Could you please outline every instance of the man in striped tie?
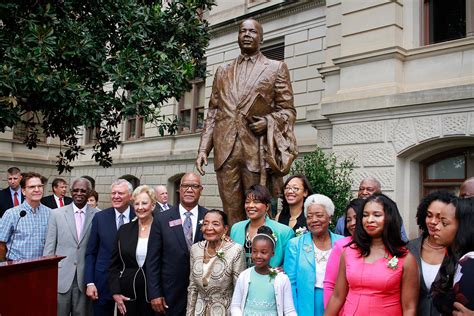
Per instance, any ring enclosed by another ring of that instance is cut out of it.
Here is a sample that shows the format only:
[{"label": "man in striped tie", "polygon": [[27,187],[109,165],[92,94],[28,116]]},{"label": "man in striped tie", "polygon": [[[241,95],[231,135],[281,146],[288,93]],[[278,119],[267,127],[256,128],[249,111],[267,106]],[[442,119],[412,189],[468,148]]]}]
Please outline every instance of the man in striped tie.
[{"label": "man in striped tie", "polygon": [[156,312],[177,316],[186,315],[187,289],[189,283],[190,264],[189,249],[193,243],[203,240],[201,225],[206,209],[198,205],[199,199],[203,190],[200,177],[192,173],[187,173],[181,178],[179,193],[180,203],[166,211],[155,214],[149,238],[146,268],[146,273],[148,284],[148,297],[151,301],[152,307]]}]

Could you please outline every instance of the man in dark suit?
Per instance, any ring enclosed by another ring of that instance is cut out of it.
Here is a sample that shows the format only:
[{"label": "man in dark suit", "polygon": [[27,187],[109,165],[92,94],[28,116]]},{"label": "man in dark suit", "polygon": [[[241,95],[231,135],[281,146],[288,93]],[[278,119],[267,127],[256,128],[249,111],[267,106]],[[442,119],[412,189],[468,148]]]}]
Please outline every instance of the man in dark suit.
[{"label": "man in dark suit", "polygon": [[52,183],[53,194],[42,198],[41,203],[49,208],[54,209],[62,207],[71,204],[73,200],[71,197],[66,196],[67,190],[67,183],[64,179],[60,178],[55,178]]},{"label": "man in dark suit", "polygon": [[120,226],[129,222],[135,217],[135,213],[133,209],[129,204],[132,196],[133,188],[129,182],[123,179],[119,179],[112,183],[111,188],[111,197],[112,207],[96,213],[92,221],[91,232],[87,246],[84,282],[86,287],[86,295],[95,302],[93,304],[94,315],[113,315],[114,309],[114,302],[110,293],[108,282],[108,269],[110,262],[112,250],[116,241],[117,230]]},{"label": "man in dark suit", "polygon": [[168,192],[166,186],[162,185],[157,185],[154,189],[157,201],[154,211],[155,214],[169,209],[173,207],[172,205],[168,204]]},{"label": "man in dark suit", "polygon": [[0,191],[0,219],[5,212],[5,211],[18,205],[25,201],[23,196],[20,184],[22,177],[20,169],[16,167],[12,167],[7,170],[7,175],[8,187]]},{"label": "man in dark suit", "polygon": [[193,243],[203,240],[200,221],[203,220],[206,209],[198,205],[202,189],[200,177],[192,173],[187,173],[182,177],[180,185],[180,203],[167,211],[155,214],[149,237],[146,268],[146,273],[148,284],[148,297],[151,301],[152,307],[156,312],[176,316],[186,315],[187,289],[189,283],[190,264],[189,249]]},{"label": "man in dark suit", "polygon": [[246,218],[244,209],[245,191],[255,184],[267,185],[271,193],[280,192],[283,184],[282,176],[287,174],[297,154],[296,138],[293,132],[296,114],[293,102],[293,95],[288,68],[284,62],[267,59],[260,51],[260,46],[263,39],[263,32],[261,24],[251,18],[242,22],[239,27],[238,42],[241,52],[237,58],[219,67],[215,74],[207,117],[202,131],[196,164],[199,174],[204,175],[203,165],[207,165],[207,157],[212,149],[214,150],[214,168],[216,173],[220,197],[231,224]]}]

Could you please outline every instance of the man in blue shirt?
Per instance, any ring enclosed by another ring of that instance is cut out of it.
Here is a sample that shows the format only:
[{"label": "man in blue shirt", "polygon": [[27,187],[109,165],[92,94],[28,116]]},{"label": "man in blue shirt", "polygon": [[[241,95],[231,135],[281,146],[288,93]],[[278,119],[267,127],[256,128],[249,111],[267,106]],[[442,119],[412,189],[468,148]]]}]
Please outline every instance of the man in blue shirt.
[{"label": "man in blue shirt", "polygon": [[44,185],[46,179],[38,173],[30,172],[24,174],[21,182],[21,186],[25,201],[21,204],[6,211],[0,222],[0,260],[15,260],[36,258],[42,256],[45,243],[47,229],[50,209],[41,204],[41,199],[43,195]]}]

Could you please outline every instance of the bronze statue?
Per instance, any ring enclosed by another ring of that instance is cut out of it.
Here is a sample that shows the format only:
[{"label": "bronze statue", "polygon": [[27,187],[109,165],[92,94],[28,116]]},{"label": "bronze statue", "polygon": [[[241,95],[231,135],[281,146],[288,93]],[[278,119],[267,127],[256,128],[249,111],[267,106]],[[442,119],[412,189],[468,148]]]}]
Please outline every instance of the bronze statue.
[{"label": "bronze statue", "polygon": [[284,62],[267,59],[260,51],[263,35],[262,25],[255,20],[249,19],[242,22],[239,27],[238,43],[242,53],[239,57],[217,69],[213,83],[207,116],[202,133],[196,163],[197,170],[204,176],[203,164],[207,165],[207,156],[214,147],[214,165],[217,177],[219,191],[225,212],[229,215],[231,224],[245,219],[244,202],[244,193],[253,184],[265,184],[274,195],[279,194],[282,183],[282,176],[287,174],[297,154],[296,140],[293,132],[296,114],[293,102],[293,94],[287,66]]}]

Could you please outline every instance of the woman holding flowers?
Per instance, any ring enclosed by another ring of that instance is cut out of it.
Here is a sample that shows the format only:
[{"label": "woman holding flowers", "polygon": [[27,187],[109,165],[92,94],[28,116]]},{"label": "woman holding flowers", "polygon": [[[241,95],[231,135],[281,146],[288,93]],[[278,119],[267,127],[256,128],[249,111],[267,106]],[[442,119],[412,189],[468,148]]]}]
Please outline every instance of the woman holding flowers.
[{"label": "woman holding flowers", "polygon": [[399,316],[416,315],[419,288],[418,273],[416,259],[408,251],[400,233],[401,219],[395,202],[383,194],[377,194],[368,198],[363,205],[363,211],[357,214],[356,227],[352,242],[345,248],[341,256],[338,276],[333,294],[329,301],[325,314],[336,316],[343,306],[342,315],[384,315]]},{"label": "woman holding flowers", "polygon": [[329,231],[329,226],[331,218],[334,213],[335,207],[331,199],[325,195],[317,194],[313,194],[306,199],[304,206],[304,210],[306,217],[309,232],[291,240],[288,244],[285,255],[284,268],[291,282],[293,298],[298,315],[323,315],[324,310],[323,301],[323,284],[327,263],[333,247],[336,240],[343,238],[343,236],[337,235]]},{"label": "woman holding flowers", "polygon": [[191,269],[186,314],[188,315],[223,316],[229,314],[229,309],[235,285],[240,272],[245,269],[245,254],[242,246],[231,241],[226,241],[225,236],[228,230],[228,217],[224,212],[216,209],[206,211],[201,228],[205,240],[197,243],[192,246],[190,252],[190,265]]}]

